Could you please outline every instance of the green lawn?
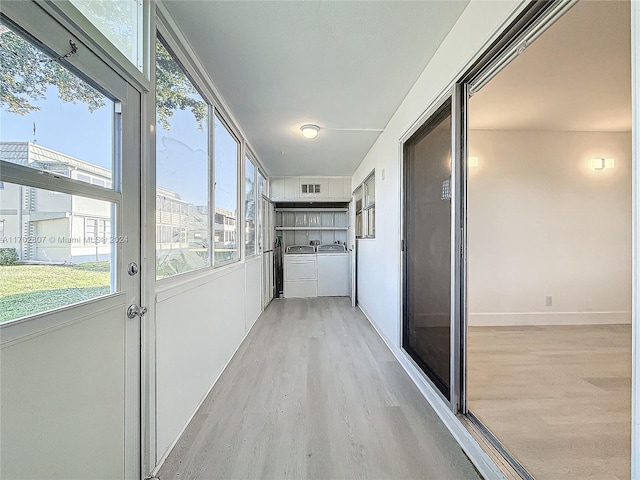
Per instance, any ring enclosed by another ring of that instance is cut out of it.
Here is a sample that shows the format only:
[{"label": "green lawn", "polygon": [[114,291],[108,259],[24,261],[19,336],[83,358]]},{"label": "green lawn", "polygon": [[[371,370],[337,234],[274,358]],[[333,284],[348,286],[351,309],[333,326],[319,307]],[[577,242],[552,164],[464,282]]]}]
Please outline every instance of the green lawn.
[{"label": "green lawn", "polygon": [[64,306],[110,293],[110,281],[109,266],[107,262],[100,262],[71,266],[30,265],[0,266],[0,322],[6,321]]}]

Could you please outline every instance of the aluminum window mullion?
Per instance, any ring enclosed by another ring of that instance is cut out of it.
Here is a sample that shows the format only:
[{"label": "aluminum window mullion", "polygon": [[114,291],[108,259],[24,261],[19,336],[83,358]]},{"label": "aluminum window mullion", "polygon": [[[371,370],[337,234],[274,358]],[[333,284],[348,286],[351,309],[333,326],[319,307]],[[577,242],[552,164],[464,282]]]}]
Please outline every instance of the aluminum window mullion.
[{"label": "aluminum window mullion", "polygon": [[49,172],[36,170],[32,168],[0,160],[0,181],[52,191],[91,198],[119,204],[122,202],[122,194],[116,191]]},{"label": "aluminum window mullion", "polygon": [[209,179],[208,183],[209,215],[209,263],[210,267],[215,267],[215,192],[216,183],[215,178],[215,115],[214,106],[210,103],[208,103],[207,113],[208,117],[208,136],[209,152],[208,159]]}]

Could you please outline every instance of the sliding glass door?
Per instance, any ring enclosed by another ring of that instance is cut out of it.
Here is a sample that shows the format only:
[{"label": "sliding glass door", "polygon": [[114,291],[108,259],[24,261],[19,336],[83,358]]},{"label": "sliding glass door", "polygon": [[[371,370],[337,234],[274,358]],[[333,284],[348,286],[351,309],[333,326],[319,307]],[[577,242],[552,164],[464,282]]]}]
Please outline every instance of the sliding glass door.
[{"label": "sliding glass door", "polygon": [[459,350],[461,341],[460,316],[460,265],[461,243],[460,216],[462,191],[457,185],[462,177],[456,173],[462,169],[457,168],[461,141],[456,131],[460,130],[456,116],[459,95],[457,86],[432,112],[425,122],[404,141],[403,178],[404,185],[403,204],[404,275],[403,348],[457,411],[461,379]]}]

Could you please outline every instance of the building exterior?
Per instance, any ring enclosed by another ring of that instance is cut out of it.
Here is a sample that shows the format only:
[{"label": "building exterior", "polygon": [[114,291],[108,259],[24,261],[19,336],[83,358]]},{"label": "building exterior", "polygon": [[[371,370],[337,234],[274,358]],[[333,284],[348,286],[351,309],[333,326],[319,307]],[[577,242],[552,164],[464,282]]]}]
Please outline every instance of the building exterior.
[{"label": "building exterior", "polygon": [[[71,264],[109,260],[111,253],[111,244],[107,240],[111,234],[111,206],[108,202],[4,182],[0,199],[0,236],[3,248],[15,248],[21,262]],[[0,159],[107,188],[112,188],[111,172],[106,169],[30,142],[0,142]]]},{"label": "building exterior", "polygon": [[[0,241],[3,248],[15,248],[20,262],[33,263],[74,264],[109,260],[111,255],[112,209],[109,202],[3,182],[0,186]],[[181,251],[201,255],[209,249],[206,240],[209,211],[207,206],[194,205],[182,200],[177,193],[158,186],[156,194],[156,244],[159,255],[167,259]],[[110,170],[31,142],[0,142],[0,159],[5,161],[38,169],[107,188],[112,188],[112,178]],[[215,249],[220,252],[236,250],[236,216],[234,212],[216,208],[215,219]]]}]

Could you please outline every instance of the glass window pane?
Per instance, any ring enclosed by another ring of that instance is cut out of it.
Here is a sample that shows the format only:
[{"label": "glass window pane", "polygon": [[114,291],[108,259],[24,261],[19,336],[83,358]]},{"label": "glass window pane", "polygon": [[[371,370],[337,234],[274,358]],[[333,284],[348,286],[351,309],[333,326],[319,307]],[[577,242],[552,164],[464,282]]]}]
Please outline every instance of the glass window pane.
[{"label": "glass window pane", "polygon": [[161,42],[156,41],[157,81],[170,86],[170,91],[158,86],[156,118],[156,176],[157,180],[156,201],[156,224],[158,235],[156,239],[156,275],[158,279],[204,267],[210,266],[209,186],[208,106],[189,79]]},{"label": "glass window pane", "polygon": [[261,196],[267,194],[266,189],[266,179],[258,169],[258,201],[261,201]]},{"label": "glass window pane", "polygon": [[375,237],[375,206],[373,206],[366,210],[367,214],[367,236],[370,237]]},{"label": "glass window pane", "polygon": [[451,202],[450,196],[452,119],[450,102],[447,102],[440,113],[433,118],[406,143],[404,148],[405,216],[405,298],[406,304],[404,322],[403,347],[412,357],[445,396],[450,399],[451,363],[450,351],[451,327]]},{"label": "glass window pane", "polygon": [[356,214],[356,237],[358,238],[362,238],[363,234],[363,220],[362,213],[361,211],[357,213]]},{"label": "glass window pane", "polygon": [[52,196],[49,191],[6,182],[0,201],[0,294],[0,322],[5,322],[109,294],[116,289],[111,280],[115,275],[113,257],[116,241],[127,241],[110,236],[115,206],[109,202],[59,192]]},{"label": "glass window pane", "polygon": [[73,5],[103,34],[141,71],[143,67],[141,60],[142,42],[142,3],[137,0],[70,0]]},{"label": "glass window pane", "polygon": [[54,61],[49,61],[40,50],[3,25],[0,29],[0,132],[0,160],[6,161],[76,179],[84,182],[105,185],[107,181],[111,181],[113,168],[113,126],[114,102]]},{"label": "glass window pane", "polygon": [[360,212],[362,210],[363,204],[363,189],[362,185],[356,189],[355,194],[356,208],[356,212]]},{"label": "glass window pane", "polygon": [[245,159],[245,255],[250,256],[255,255],[256,251],[255,237],[256,227],[256,200],[255,177],[256,169],[248,156]]},{"label": "glass window pane", "polygon": [[373,175],[367,179],[365,183],[365,194],[364,207],[368,207],[375,204],[375,175]]},{"label": "glass window pane", "polygon": [[237,224],[238,182],[238,161],[239,143],[220,119],[216,115],[215,120],[215,138],[214,142],[215,148],[215,223],[214,228],[215,242],[214,253],[215,251],[214,265],[239,259],[239,255],[237,243],[237,234],[238,228]]}]

